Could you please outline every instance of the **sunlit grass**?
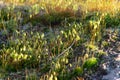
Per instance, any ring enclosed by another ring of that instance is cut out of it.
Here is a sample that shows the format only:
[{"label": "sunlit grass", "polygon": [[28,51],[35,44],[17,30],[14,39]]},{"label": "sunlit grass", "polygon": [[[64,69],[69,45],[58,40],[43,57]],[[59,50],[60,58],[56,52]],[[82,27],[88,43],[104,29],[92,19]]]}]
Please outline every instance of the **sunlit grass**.
[{"label": "sunlit grass", "polygon": [[11,3],[15,5],[32,5],[37,4],[41,7],[45,8],[45,10],[49,13],[52,11],[58,12],[62,12],[66,11],[68,12],[75,13],[73,12],[79,9],[79,7],[83,6],[81,7],[85,9],[83,10],[90,11],[95,11],[108,12],[113,13],[119,9],[120,9],[120,2],[117,0],[85,0],[87,1],[81,0],[51,0],[53,1],[49,0],[4,0],[4,3],[9,3],[7,4]]},{"label": "sunlit grass", "polygon": [[[120,2],[119,2],[116,0],[86,0],[88,1],[84,4],[87,10],[90,11],[98,11],[110,13],[113,13],[120,9]],[[86,5],[87,5],[87,6],[86,7]]]}]

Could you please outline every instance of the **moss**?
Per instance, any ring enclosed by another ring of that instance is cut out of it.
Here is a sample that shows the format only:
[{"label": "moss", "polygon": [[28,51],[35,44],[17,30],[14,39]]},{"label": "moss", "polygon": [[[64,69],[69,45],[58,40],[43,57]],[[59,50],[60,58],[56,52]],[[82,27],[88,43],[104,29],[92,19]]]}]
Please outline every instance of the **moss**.
[{"label": "moss", "polygon": [[98,59],[94,57],[93,57],[91,58],[90,58],[84,62],[83,67],[83,68],[88,70],[92,69],[97,66],[98,62]]}]

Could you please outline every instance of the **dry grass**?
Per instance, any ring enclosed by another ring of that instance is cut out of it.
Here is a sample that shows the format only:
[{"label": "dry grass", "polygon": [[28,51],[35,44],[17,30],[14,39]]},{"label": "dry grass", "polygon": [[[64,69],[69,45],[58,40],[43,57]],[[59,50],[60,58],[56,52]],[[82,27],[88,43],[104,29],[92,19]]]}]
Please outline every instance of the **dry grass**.
[{"label": "dry grass", "polygon": [[120,2],[117,0],[85,0],[87,1],[83,0],[4,0],[5,3],[12,3],[18,5],[31,5],[38,4],[43,7],[45,8],[48,13],[52,11],[62,12],[66,11],[70,12],[78,10],[79,6],[81,6],[85,9],[83,10],[92,11],[98,11],[114,13],[116,10],[120,9]]},{"label": "dry grass", "polygon": [[[113,13],[120,9],[120,2],[119,2],[116,0],[86,0],[88,1],[84,4],[84,8],[85,6],[87,10],[90,11],[98,11],[102,12]],[[86,7],[86,5],[87,5],[87,6]]]}]

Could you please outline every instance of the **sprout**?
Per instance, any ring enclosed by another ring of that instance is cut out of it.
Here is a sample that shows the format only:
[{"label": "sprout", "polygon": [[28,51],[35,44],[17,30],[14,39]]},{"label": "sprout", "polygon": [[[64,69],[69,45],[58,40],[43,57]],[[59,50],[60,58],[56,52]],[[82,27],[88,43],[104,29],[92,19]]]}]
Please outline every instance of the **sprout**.
[{"label": "sprout", "polygon": [[23,49],[23,51],[26,51],[26,46],[24,46]]},{"label": "sprout", "polygon": [[31,30],[30,34],[33,35],[33,32]]},{"label": "sprout", "polygon": [[7,48],[6,53],[9,53],[10,50],[8,49]]},{"label": "sprout", "polygon": [[15,58],[14,60],[16,63],[17,59],[17,58]]},{"label": "sprout", "polygon": [[21,58],[24,56],[22,55],[24,54],[20,53]]},{"label": "sprout", "polygon": [[68,31],[68,35],[71,35],[72,34],[70,30]]},{"label": "sprout", "polygon": [[76,39],[76,41],[80,40],[80,38],[77,34]]},{"label": "sprout", "polygon": [[96,36],[98,34],[95,33],[94,35]]},{"label": "sprout", "polygon": [[68,63],[68,59],[65,59],[65,63],[67,64]]},{"label": "sprout", "polygon": [[72,67],[72,64],[70,62],[69,66]]},{"label": "sprout", "polygon": [[91,21],[89,21],[90,25],[92,25],[94,23]]},{"label": "sprout", "polygon": [[62,34],[65,32],[62,30],[61,33]]},{"label": "sprout", "polygon": [[76,28],[77,27],[75,23],[74,27]]},{"label": "sprout", "polygon": [[20,47],[20,52],[23,51],[22,47],[21,49]]},{"label": "sprout", "polygon": [[51,73],[51,77],[50,75],[49,80],[53,80],[53,75]]},{"label": "sprout", "polygon": [[54,76],[54,80],[58,80],[56,76]]},{"label": "sprout", "polygon": [[63,57],[62,62],[65,62],[65,58],[64,59]]},{"label": "sprout", "polygon": [[41,37],[43,40],[44,36],[44,33],[42,33]]},{"label": "sprout", "polygon": [[40,60],[40,55],[38,57]]},{"label": "sprout", "polygon": [[68,37],[66,33],[65,34],[65,38],[67,38]]},{"label": "sprout", "polygon": [[85,54],[84,58],[86,59],[90,56],[88,54]]},{"label": "sprout", "polygon": [[14,57],[14,54],[12,53],[9,55],[12,57]]},{"label": "sprout", "polygon": [[27,34],[25,33],[23,34],[24,38]]},{"label": "sprout", "polygon": [[55,66],[56,69],[60,68],[60,63],[58,61]]},{"label": "sprout", "polygon": [[75,37],[75,34],[72,34],[73,37]]},{"label": "sprout", "polygon": [[62,46],[63,43],[60,39],[60,43]]},{"label": "sprout", "polygon": [[97,12],[96,15],[97,16],[100,14]]},{"label": "sprout", "polygon": [[98,21],[97,24],[100,25],[100,21]]},{"label": "sprout", "polygon": [[98,50],[98,47],[94,45],[90,44],[88,45],[87,46],[87,47],[93,50]]},{"label": "sprout", "polygon": [[30,18],[32,18],[32,14],[31,13]]},{"label": "sprout", "polygon": [[23,58],[26,59],[27,59],[28,55],[25,54]]},{"label": "sprout", "polygon": [[17,59],[20,60],[22,58],[21,55],[18,55]]},{"label": "sprout", "polygon": [[17,57],[19,55],[16,53],[14,53],[14,56]]},{"label": "sprout", "polygon": [[73,28],[72,31],[74,34],[77,34],[76,30]]},{"label": "sprout", "polygon": [[98,26],[96,25],[98,24],[94,25],[94,29],[97,29]]}]

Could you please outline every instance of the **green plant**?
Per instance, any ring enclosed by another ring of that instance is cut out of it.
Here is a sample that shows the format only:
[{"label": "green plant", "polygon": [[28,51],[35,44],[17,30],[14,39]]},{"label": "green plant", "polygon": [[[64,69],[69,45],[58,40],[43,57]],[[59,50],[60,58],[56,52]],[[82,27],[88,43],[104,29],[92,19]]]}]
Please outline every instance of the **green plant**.
[{"label": "green plant", "polygon": [[74,76],[79,76],[83,74],[83,69],[80,67],[76,67],[73,72]]},{"label": "green plant", "polygon": [[35,71],[31,73],[27,73],[25,79],[26,80],[37,80],[38,78],[38,77]]},{"label": "green plant", "polygon": [[97,66],[98,64],[98,59],[94,57],[88,59],[84,62],[83,67],[83,68],[89,70]]},{"label": "green plant", "polygon": [[84,28],[85,32],[85,34],[88,34],[88,38],[90,39],[90,44],[97,44],[94,42],[100,41],[101,40],[103,35],[105,31],[104,30],[106,27],[104,19],[104,17],[106,14],[107,13],[94,12],[95,13],[90,13],[89,15],[89,12],[85,18],[85,22],[87,22],[87,24],[83,26],[85,26],[85,30]]},{"label": "green plant", "polygon": [[[100,0],[100,1],[94,0],[96,1],[86,0],[88,1],[78,0],[57,0],[49,0],[45,1],[41,0],[40,1],[36,0],[28,0],[30,1],[24,0],[17,0],[16,3],[9,0],[6,1],[13,3],[13,5],[9,6],[0,10],[0,41],[7,41],[0,45],[0,67],[5,70],[10,72],[20,70],[26,68],[30,69],[32,68],[40,70],[40,76],[39,76],[41,80],[63,80],[78,79],[88,72],[85,70],[93,72],[92,69],[97,67],[98,65],[99,57],[102,55],[106,54],[103,50],[99,49],[98,45],[101,40],[102,42],[102,48],[110,45],[107,42],[102,40],[106,27],[112,26],[112,27],[120,25],[120,21],[119,12],[117,14],[115,6],[113,9],[114,4],[112,4],[113,1],[109,2],[109,0],[105,1]],[[26,74],[26,80],[36,80],[38,79],[37,72],[32,72],[34,73],[30,73]],[[31,24],[31,29],[23,29],[27,23]],[[43,32],[42,28],[46,27],[44,28],[48,30]],[[110,38],[117,39],[115,35]],[[98,6],[97,6],[92,3],[98,3]],[[5,76],[2,74],[0,74],[0,76]],[[48,27],[52,28],[51,29],[50,31]],[[92,4],[94,6],[89,6]],[[108,4],[107,6],[103,4]],[[82,47],[80,46],[84,46],[84,48]],[[78,51],[75,49],[79,49]],[[110,10],[106,9],[109,8]],[[107,12],[102,12],[105,11]]]},{"label": "green plant", "polygon": [[105,16],[105,20],[106,26],[107,28],[112,27],[118,27],[120,23],[120,18],[117,16],[108,14]]}]

